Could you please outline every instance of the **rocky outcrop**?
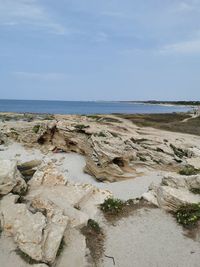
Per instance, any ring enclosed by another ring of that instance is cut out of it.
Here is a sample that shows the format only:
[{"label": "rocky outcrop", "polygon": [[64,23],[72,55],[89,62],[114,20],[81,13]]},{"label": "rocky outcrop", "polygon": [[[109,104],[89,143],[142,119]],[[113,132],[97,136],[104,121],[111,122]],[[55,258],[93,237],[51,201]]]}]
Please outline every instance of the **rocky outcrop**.
[{"label": "rocky outcrop", "polygon": [[[0,205],[1,221],[1,225],[3,229],[8,235],[13,236],[14,240],[17,244],[18,248],[30,257],[38,262],[54,263],[54,261],[65,230],[68,222],[68,217],[63,215],[63,211],[51,203],[46,201],[41,200],[37,200],[37,208],[34,213],[28,210],[27,206],[21,203],[17,203],[18,197],[11,194],[4,197],[1,201]],[[35,207],[33,204],[33,209]],[[44,212],[46,216],[43,215]]]},{"label": "rocky outcrop", "polygon": [[[110,192],[98,189],[91,185],[83,184],[75,184],[68,182],[62,174],[58,172],[52,162],[48,164],[44,162],[38,168],[33,177],[29,182],[29,189],[26,195],[21,198],[17,195],[9,194],[5,195],[15,189],[17,193],[17,175],[20,175],[16,162],[5,161],[7,168],[7,172],[2,170],[2,176],[7,185],[6,190],[4,189],[4,196],[0,201],[0,224],[5,233],[13,238],[19,250],[32,259],[39,263],[54,264],[62,239],[68,240],[68,232],[69,234],[69,242],[71,242],[71,248],[74,252],[74,244],[81,244],[85,244],[85,239],[78,230],[87,224],[88,219],[93,218],[98,210],[98,206],[109,196],[111,196]],[[79,258],[74,257],[72,262],[83,262],[85,258],[85,245]],[[69,256],[70,250],[65,253]],[[74,237],[71,236],[75,233]]]},{"label": "rocky outcrop", "polygon": [[175,211],[181,206],[185,204],[200,203],[200,195],[198,194],[194,194],[192,190],[196,189],[200,190],[200,175],[188,176],[183,176],[171,173],[171,174],[165,176],[162,181],[161,185],[157,186],[152,185],[147,193],[143,194],[143,198],[157,206],[166,210],[171,211]]},{"label": "rocky outcrop", "polygon": [[[198,137],[192,136],[192,137],[181,134],[175,134],[165,131],[157,130],[149,128],[141,128],[134,125],[129,121],[113,116],[103,116],[93,117],[65,115],[57,115],[53,121],[41,121],[23,122],[15,127],[15,132],[17,132],[17,140],[30,147],[39,147],[43,152],[47,153],[51,151],[55,153],[66,152],[75,152],[85,155],[86,159],[85,171],[101,181],[107,180],[111,182],[126,179],[133,178],[150,169],[160,169],[164,170],[175,169],[180,164],[184,165],[193,162],[198,165],[198,159],[200,155],[200,150],[198,144],[200,145]],[[8,136],[12,137],[10,128],[7,125],[4,131]]]},{"label": "rocky outcrop", "polygon": [[16,161],[6,160],[0,160],[0,195],[5,195],[12,191],[15,193],[23,194],[26,191],[27,187],[26,183],[25,182],[22,178],[20,173],[17,168],[17,163]]}]

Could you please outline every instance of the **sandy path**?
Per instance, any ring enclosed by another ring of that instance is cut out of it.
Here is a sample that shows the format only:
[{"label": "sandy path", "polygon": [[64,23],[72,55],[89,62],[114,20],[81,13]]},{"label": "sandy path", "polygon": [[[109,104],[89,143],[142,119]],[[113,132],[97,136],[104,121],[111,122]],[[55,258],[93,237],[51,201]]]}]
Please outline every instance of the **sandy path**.
[{"label": "sandy path", "polygon": [[[182,227],[177,225],[172,216],[159,209],[152,209],[147,211],[143,210],[139,211],[134,215],[130,216],[130,217],[119,221],[116,226],[109,226],[107,229],[107,237],[105,254],[115,257],[116,267],[199,267],[200,257],[200,244],[184,236],[183,233]],[[109,267],[113,266],[112,259],[104,258],[103,267]]]}]

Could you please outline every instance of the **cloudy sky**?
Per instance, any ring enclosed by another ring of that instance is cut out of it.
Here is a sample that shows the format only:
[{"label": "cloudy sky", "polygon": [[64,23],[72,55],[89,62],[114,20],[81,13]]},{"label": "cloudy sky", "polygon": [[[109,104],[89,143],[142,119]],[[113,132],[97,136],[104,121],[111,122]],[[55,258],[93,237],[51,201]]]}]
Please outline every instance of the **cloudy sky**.
[{"label": "cloudy sky", "polygon": [[0,99],[47,99],[70,100],[144,100],[153,99],[174,100],[178,99],[185,100],[200,99],[200,0],[91,0],[0,0]]}]

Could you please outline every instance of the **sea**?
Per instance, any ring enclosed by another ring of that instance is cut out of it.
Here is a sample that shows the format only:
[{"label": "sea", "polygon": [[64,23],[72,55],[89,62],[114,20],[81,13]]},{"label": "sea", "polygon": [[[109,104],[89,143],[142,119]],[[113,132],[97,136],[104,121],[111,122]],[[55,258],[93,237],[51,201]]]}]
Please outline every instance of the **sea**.
[{"label": "sea", "polygon": [[83,114],[87,115],[92,114],[101,114],[124,113],[128,114],[159,113],[188,112],[191,108],[186,106],[160,105],[155,105],[142,103],[126,102],[120,102],[98,101],[58,101],[36,100],[0,100],[0,112],[8,112],[31,113],[37,113],[60,114]]}]

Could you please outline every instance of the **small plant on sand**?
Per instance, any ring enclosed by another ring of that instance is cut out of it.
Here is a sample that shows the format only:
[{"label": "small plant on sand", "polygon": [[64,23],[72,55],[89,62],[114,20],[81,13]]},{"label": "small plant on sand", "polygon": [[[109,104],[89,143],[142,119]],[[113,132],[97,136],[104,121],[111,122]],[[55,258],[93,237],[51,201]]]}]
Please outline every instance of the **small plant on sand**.
[{"label": "small plant on sand", "polygon": [[96,232],[99,233],[101,232],[101,229],[98,223],[99,222],[94,221],[96,220],[90,219],[88,220],[88,224],[87,224],[89,228],[90,228]]},{"label": "small plant on sand", "polygon": [[97,222],[91,219],[89,219],[87,225],[85,226],[81,229],[81,233],[85,236],[86,240],[86,244],[90,251],[90,253],[91,259],[94,264],[94,266],[97,266],[99,261],[102,257],[104,252],[104,244],[105,238],[104,233]]},{"label": "small plant on sand", "polygon": [[40,126],[41,125],[35,125],[32,130],[33,130],[33,132],[37,134],[39,132]]},{"label": "small plant on sand", "polygon": [[192,226],[196,226],[198,221],[200,220],[200,203],[196,204],[190,204],[184,205],[179,208],[176,213],[176,216],[177,222],[181,224],[186,227]]},{"label": "small plant on sand", "polygon": [[78,131],[81,131],[87,128],[88,128],[90,127],[83,124],[78,124],[74,126]]},{"label": "small plant on sand", "polygon": [[188,165],[184,167],[179,171],[179,174],[188,176],[192,175],[196,175],[200,173],[200,169],[197,169],[190,165]]},{"label": "small plant on sand", "polygon": [[125,202],[119,199],[111,198],[109,198],[105,200],[104,203],[101,204],[100,207],[101,210],[106,213],[110,213],[115,214],[120,212],[125,204]]},{"label": "small plant on sand", "polygon": [[187,157],[188,157],[188,152],[187,151],[180,148],[178,148],[172,144],[170,144],[170,146],[174,152],[175,155],[180,158]]}]

